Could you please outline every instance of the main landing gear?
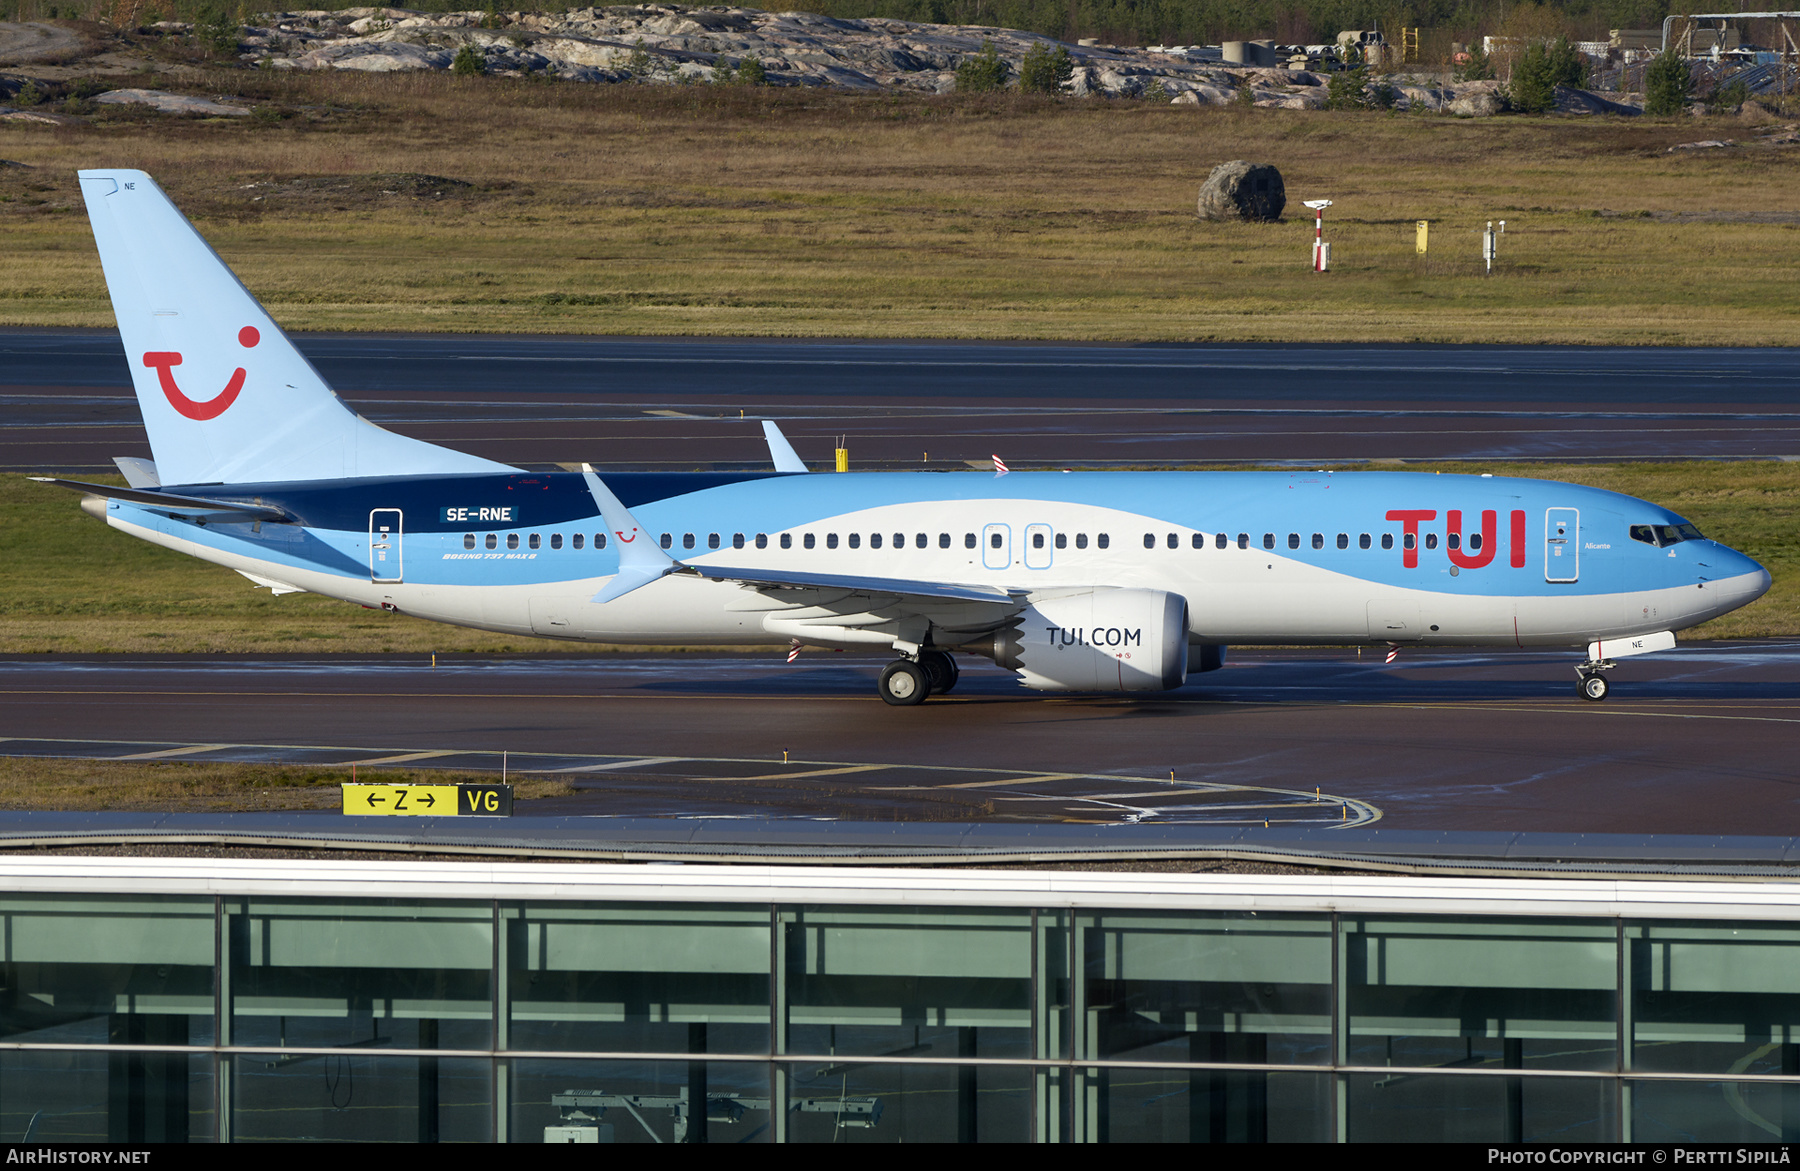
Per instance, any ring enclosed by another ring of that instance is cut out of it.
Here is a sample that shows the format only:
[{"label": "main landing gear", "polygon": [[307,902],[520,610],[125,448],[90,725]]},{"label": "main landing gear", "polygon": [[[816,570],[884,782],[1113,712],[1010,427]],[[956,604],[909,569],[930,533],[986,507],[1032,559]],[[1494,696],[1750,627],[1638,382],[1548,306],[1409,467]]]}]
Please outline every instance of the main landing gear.
[{"label": "main landing gear", "polygon": [[917,661],[902,659],[889,664],[881,673],[878,684],[879,694],[886,703],[896,706],[912,706],[923,702],[932,693],[946,693],[955,687],[960,673],[953,657],[942,651],[924,650],[919,652]]},{"label": "main landing gear", "polygon": [[1609,693],[1610,687],[1603,673],[1612,669],[1617,665],[1611,660],[1587,661],[1575,667],[1578,677],[1577,691],[1579,695],[1586,700],[1597,702],[1604,700]]}]

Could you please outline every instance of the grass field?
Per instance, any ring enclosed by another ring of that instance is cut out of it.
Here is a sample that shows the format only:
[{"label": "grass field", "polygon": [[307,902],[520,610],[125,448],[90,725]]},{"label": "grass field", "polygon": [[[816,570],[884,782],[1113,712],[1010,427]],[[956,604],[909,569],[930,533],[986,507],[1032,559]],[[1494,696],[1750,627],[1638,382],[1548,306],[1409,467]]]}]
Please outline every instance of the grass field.
[{"label": "grass field", "polygon": [[[254,102],[262,117],[189,121],[109,106],[81,126],[0,125],[0,171],[0,325],[110,325],[110,312],[74,178],[77,167],[137,166],[153,173],[285,326],[314,329],[1105,339],[1800,344],[1800,145],[1778,145],[1768,114],[1727,119],[1455,118],[1434,115],[1222,109],[1009,95],[931,98],[777,90],[604,86],[448,76],[237,72],[194,73],[182,89]],[[1195,193],[1213,164],[1240,157],[1277,164],[1286,178],[1290,214],[1281,224],[1204,223],[1194,218]],[[1313,224],[1299,200],[1329,197],[1335,272],[1308,272]],[[1495,275],[1481,276],[1479,230],[1488,219],[1508,221]],[[1668,152],[1673,143],[1732,138],[1732,149]],[[1431,253],[1414,253],[1414,221],[1432,221]],[[108,82],[171,87],[163,75]]]},{"label": "grass field", "polygon": [[[7,653],[217,652],[394,653],[549,651],[596,654],[610,648],[487,634],[375,611],[307,594],[273,597],[237,574],[108,530],[78,510],[73,494],[14,476],[0,479],[0,649]],[[1800,463],[1692,463],[1640,465],[1430,465],[1447,472],[1486,471],[1583,483],[1655,501],[1685,515],[1709,535],[1754,557],[1775,576],[1771,592],[1749,607],[1689,631],[1686,638],[1800,636]]]}]

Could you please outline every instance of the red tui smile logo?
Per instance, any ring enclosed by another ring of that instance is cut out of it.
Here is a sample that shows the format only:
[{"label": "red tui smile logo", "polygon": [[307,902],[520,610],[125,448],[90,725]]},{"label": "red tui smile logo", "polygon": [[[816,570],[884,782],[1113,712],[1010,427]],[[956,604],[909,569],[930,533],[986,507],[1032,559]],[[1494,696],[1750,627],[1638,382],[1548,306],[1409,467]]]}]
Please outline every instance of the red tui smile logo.
[{"label": "red tui smile logo", "polygon": [[[179,352],[146,352],[142,359],[144,366],[157,370],[161,388],[171,405],[183,416],[200,422],[217,418],[234,403],[242,389],[247,375],[243,367],[236,368],[221,392],[212,399],[202,402],[194,400],[182,392],[174,378],[173,367],[181,365],[183,358]],[[252,326],[245,326],[238,333],[238,343],[245,348],[253,348],[260,340],[259,330]]]}]

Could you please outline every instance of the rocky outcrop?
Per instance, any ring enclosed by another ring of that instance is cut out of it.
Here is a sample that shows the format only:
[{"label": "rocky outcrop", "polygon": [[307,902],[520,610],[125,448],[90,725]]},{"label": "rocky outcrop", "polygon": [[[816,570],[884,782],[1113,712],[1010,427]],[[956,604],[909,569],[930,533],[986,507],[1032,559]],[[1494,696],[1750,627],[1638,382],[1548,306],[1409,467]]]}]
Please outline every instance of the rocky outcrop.
[{"label": "rocky outcrop", "polygon": [[[427,13],[395,7],[265,13],[244,29],[242,60],[273,69],[351,69],[376,72],[447,69],[465,46],[477,52],[489,74],[615,83],[688,84],[709,82],[754,57],[770,84],[941,93],[954,90],[956,67],[991,43],[1017,78],[1024,55],[1036,46],[1067,49],[1075,67],[1067,92],[1079,96],[1162,99],[1186,106],[1231,104],[1247,86],[1255,105],[1273,108],[1317,109],[1326,101],[1326,76],[1301,70],[1226,65],[1217,49],[1062,45],[1030,32],[994,27],[918,23],[874,17],[849,21],[801,12],[769,12],[748,8],[649,4],[533,13]],[[1403,85],[1400,104],[1438,110],[1451,106],[1468,88],[1483,113],[1501,109],[1490,82],[1450,88]],[[161,22],[167,32],[187,31],[188,26]]]},{"label": "rocky outcrop", "polygon": [[1278,221],[1285,207],[1285,187],[1279,171],[1273,166],[1238,160],[1216,166],[1200,190],[1197,208],[1200,218],[1218,221],[1237,219],[1259,222]]},{"label": "rocky outcrop", "polygon": [[229,105],[200,98],[146,89],[122,89],[97,94],[92,100],[99,104],[144,104],[166,113],[205,116],[247,116],[251,111],[246,107]]}]

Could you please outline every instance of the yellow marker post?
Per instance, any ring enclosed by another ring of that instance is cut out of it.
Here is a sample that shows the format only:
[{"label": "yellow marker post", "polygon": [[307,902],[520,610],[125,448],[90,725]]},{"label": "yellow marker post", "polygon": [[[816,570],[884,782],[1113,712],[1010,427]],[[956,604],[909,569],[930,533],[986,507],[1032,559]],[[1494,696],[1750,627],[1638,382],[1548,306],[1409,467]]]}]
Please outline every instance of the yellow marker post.
[{"label": "yellow marker post", "polygon": [[1423,255],[1427,253],[1428,242],[1429,222],[1425,220],[1416,221],[1416,254]]},{"label": "yellow marker post", "polygon": [[342,812],[346,815],[373,816],[511,816],[513,791],[511,785],[391,785],[346,783],[342,785]]},{"label": "yellow marker post", "polygon": [[844,447],[838,447],[835,452],[835,470],[840,473],[847,472],[849,457],[848,449]]}]

